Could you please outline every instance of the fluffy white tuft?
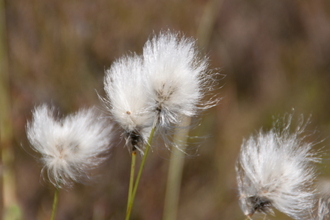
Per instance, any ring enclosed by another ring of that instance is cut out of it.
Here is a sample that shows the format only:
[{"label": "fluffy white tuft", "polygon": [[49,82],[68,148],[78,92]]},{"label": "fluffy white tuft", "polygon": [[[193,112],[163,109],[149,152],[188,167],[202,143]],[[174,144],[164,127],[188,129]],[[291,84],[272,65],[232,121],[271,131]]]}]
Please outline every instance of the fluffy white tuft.
[{"label": "fluffy white tuft", "polygon": [[240,205],[245,215],[250,217],[255,213],[273,214],[273,207],[295,219],[302,219],[306,217],[312,209],[315,203],[315,190],[311,187],[316,174],[312,162],[319,162],[319,158],[311,150],[314,144],[305,142],[303,137],[299,137],[304,131],[305,126],[299,126],[294,133],[290,133],[289,129],[291,121],[291,115],[288,120],[282,129],[275,126],[268,132],[260,131],[256,136],[251,136],[248,140],[244,140],[241,149],[236,168],[239,193],[240,197]]},{"label": "fluffy white tuft", "polygon": [[95,117],[96,113],[94,109],[82,110],[73,115],[58,120],[54,118],[54,110],[45,104],[34,108],[32,121],[27,124],[27,136],[34,150],[38,152],[42,155],[41,159],[45,169],[51,182],[55,185],[59,184],[68,185],[73,181],[78,181],[84,178],[88,177],[88,171],[101,163],[105,158],[103,154],[107,151],[109,147],[112,127],[107,124],[105,120],[99,120]]},{"label": "fluffy white tuft", "polygon": [[182,116],[186,116],[190,117],[195,116],[199,108],[207,106],[202,104],[202,99],[204,95],[205,86],[210,84],[211,79],[207,72],[208,63],[206,58],[199,58],[195,42],[193,39],[181,38],[176,34],[166,32],[154,37],[147,41],[143,49],[143,57],[145,65],[145,71],[147,75],[151,90],[152,99],[154,100],[155,109],[157,110],[160,125],[167,127],[171,124],[178,124]]},{"label": "fluffy white tuft", "polygon": [[135,147],[139,149],[140,145],[146,141],[155,119],[155,112],[153,108],[153,101],[149,93],[150,89],[148,88],[149,84],[144,73],[144,67],[143,60],[138,55],[133,55],[122,58],[114,62],[110,69],[106,71],[106,74],[104,82],[104,87],[107,97],[108,98],[103,100],[106,104],[114,119],[126,131],[127,141]]}]

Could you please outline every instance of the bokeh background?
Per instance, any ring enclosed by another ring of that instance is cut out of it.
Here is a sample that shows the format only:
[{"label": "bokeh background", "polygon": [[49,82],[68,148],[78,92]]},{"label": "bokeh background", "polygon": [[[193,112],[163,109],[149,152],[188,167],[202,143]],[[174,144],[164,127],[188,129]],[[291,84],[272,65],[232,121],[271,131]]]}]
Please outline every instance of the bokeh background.
[{"label": "bokeh background", "polygon": [[[9,200],[18,205],[24,220],[49,219],[53,197],[54,187],[40,176],[41,165],[30,150],[25,131],[26,122],[31,119],[31,111],[35,106],[45,102],[56,106],[62,114],[72,113],[81,108],[95,105],[104,111],[97,94],[104,96],[103,85],[104,70],[108,68],[114,60],[132,51],[140,53],[145,42],[152,34],[164,30],[180,31],[186,36],[196,38],[202,54],[206,54],[210,61],[210,68],[226,77],[219,77],[216,93],[221,100],[219,105],[201,114],[196,128],[190,134],[204,137],[191,144],[192,154],[186,157],[182,180],[178,219],[183,220],[245,219],[239,207],[234,166],[242,140],[260,128],[269,129],[272,124],[272,117],[294,112],[294,119],[298,119],[301,113],[307,118],[312,115],[311,122],[307,127],[309,141],[323,141],[314,147],[327,152],[330,148],[330,0],[301,1],[295,0],[185,0],[181,1],[173,0],[67,0],[2,0],[1,17],[5,29],[1,32],[2,94],[2,115],[5,119],[8,132],[2,135],[2,151],[9,154],[2,157],[1,173],[4,174],[6,169],[10,171],[12,193]],[[95,176],[89,184],[77,184],[60,192],[57,219],[69,220],[74,219],[124,219],[126,203],[130,162],[130,156],[118,134],[108,160],[95,172]],[[156,147],[148,158],[132,214],[132,219],[156,220],[162,218],[165,188],[170,152]],[[320,179],[325,183],[330,180],[329,154],[325,153],[319,168]],[[290,219],[277,212],[277,219]],[[8,195],[2,191],[1,197]]]}]

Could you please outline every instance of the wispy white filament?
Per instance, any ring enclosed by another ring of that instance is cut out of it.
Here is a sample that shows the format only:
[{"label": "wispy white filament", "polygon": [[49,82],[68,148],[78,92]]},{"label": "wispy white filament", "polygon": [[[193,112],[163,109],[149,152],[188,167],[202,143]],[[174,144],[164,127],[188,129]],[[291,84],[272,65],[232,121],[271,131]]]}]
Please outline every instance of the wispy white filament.
[{"label": "wispy white filament", "polygon": [[241,149],[236,168],[237,172],[237,177],[241,208],[246,216],[250,217],[255,213],[259,212],[267,214],[272,214],[273,207],[295,219],[309,219],[308,214],[315,204],[315,191],[311,186],[315,177],[315,172],[312,163],[320,161],[312,151],[311,151],[313,144],[304,141],[304,137],[300,137],[304,131],[304,126],[300,126],[291,134],[289,130],[291,119],[291,115],[288,120],[283,126],[285,128],[274,127],[268,132],[261,131],[247,140],[244,140]]},{"label": "wispy white filament", "polygon": [[105,159],[103,154],[107,151],[109,147],[112,127],[107,124],[105,120],[100,120],[96,118],[96,113],[94,109],[83,110],[62,119],[55,119],[54,114],[54,109],[44,104],[35,108],[33,112],[33,120],[27,124],[27,136],[33,149],[41,154],[41,160],[51,182],[55,185],[67,185],[74,181],[78,181],[82,178],[88,177],[88,171],[101,163]]}]

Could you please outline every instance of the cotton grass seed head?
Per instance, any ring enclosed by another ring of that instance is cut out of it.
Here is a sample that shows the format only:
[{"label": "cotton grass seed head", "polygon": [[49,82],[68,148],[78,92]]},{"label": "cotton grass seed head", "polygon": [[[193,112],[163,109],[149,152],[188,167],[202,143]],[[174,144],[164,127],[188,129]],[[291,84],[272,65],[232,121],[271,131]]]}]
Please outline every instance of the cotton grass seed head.
[{"label": "cotton grass seed head", "polygon": [[314,162],[319,162],[319,158],[312,151],[313,143],[304,142],[303,132],[306,125],[301,125],[291,134],[289,130],[291,119],[290,115],[281,127],[275,126],[268,132],[261,131],[257,134],[244,141],[242,145],[236,168],[240,203],[241,208],[245,215],[250,217],[255,213],[273,214],[273,207],[280,211],[295,219],[311,219],[308,217],[315,203],[315,190],[311,187],[315,177]]},{"label": "cotton grass seed head", "polygon": [[147,75],[151,90],[152,99],[154,100],[155,109],[159,118],[160,126],[167,127],[172,124],[178,124],[182,116],[186,116],[191,117],[196,115],[197,111],[203,107],[210,107],[217,102],[202,103],[202,99],[206,89],[212,89],[213,75],[208,74],[208,67],[207,58],[199,56],[195,41],[189,38],[181,37],[177,34],[166,32],[153,37],[147,41],[143,49],[143,58],[145,66],[145,73]]},{"label": "cotton grass seed head", "polygon": [[96,113],[95,109],[82,110],[74,114],[61,119],[56,119],[54,115],[54,108],[50,108],[45,104],[34,108],[32,121],[27,124],[27,136],[33,149],[41,154],[41,160],[44,166],[43,171],[47,172],[50,182],[54,184],[69,185],[74,181],[76,182],[88,177],[88,172],[93,168],[100,164],[105,158],[103,154],[108,150],[110,142],[112,126],[108,125],[105,120],[100,120],[96,117]]},{"label": "cotton grass seed head", "polygon": [[124,57],[114,62],[109,70],[106,71],[104,82],[104,88],[106,93],[107,99],[103,99],[114,120],[126,131],[126,134],[130,143],[137,146],[146,140],[154,121],[155,115],[152,106],[153,101],[150,96],[148,88],[149,84],[144,73],[144,66],[142,58],[136,55]]}]

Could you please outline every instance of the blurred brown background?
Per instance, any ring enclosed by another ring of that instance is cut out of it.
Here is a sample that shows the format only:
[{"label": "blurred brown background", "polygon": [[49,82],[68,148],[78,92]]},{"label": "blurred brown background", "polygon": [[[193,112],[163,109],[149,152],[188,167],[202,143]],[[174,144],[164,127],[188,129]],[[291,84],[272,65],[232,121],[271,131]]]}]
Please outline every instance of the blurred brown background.
[{"label": "blurred brown background", "polygon": [[[104,70],[108,68],[115,59],[132,51],[140,53],[145,42],[153,33],[169,29],[198,39],[202,52],[210,57],[210,67],[226,76],[219,81],[218,94],[222,99],[219,105],[201,115],[201,125],[190,134],[206,137],[198,141],[198,155],[187,156],[184,169],[178,220],[245,219],[239,207],[234,166],[242,140],[261,127],[268,129],[272,123],[272,115],[278,116],[294,110],[296,119],[301,113],[307,117],[312,114],[311,122],[307,128],[307,132],[318,131],[309,138],[313,140],[324,140],[318,147],[328,151],[330,147],[330,20],[330,0],[303,1],[271,0],[202,0],[192,1],[162,0],[158,1],[146,0],[5,0],[4,10],[6,30],[6,45],[9,71],[10,115],[13,135],[10,141],[14,156],[13,164],[17,198],[24,220],[49,219],[54,190],[40,175],[41,166],[31,154],[25,132],[26,121],[31,119],[31,111],[35,105],[46,102],[57,106],[63,114],[72,113],[80,108],[95,105],[103,109],[97,95],[104,96],[103,85]],[[112,219],[124,219],[126,203],[130,162],[130,156],[119,136],[109,159],[96,173],[96,177],[87,185],[77,184],[71,189],[61,190],[57,219],[91,219],[95,220]],[[133,220],[152,220],[161,219],[162,215],[166,178],[170,152],[156,148],[149,156],[136,199],[132,215]],[[326,154],[319,170],[320,177],[330,181],[329,159]],[[277,219],[290,219],[277,212]]]}]

